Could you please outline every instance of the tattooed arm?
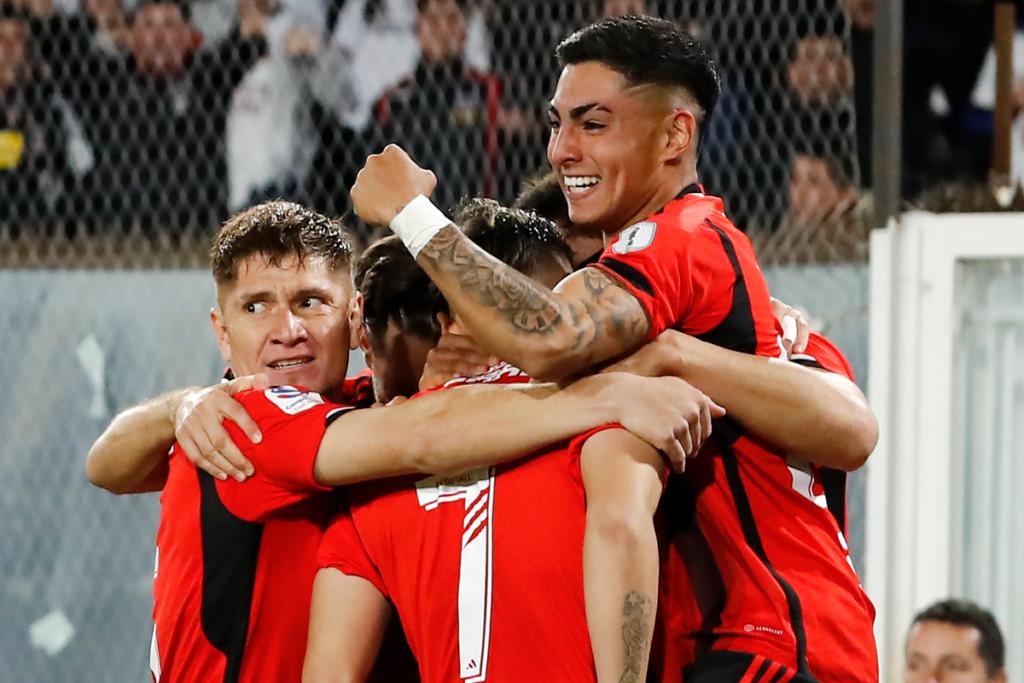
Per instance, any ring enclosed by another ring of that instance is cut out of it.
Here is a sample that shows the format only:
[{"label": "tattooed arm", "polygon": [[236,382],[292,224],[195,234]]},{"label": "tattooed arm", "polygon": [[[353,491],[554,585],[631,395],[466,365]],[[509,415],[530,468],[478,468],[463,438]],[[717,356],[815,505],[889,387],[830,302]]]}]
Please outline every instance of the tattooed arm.
[{"label": "tattooed arm", "polygon": [[437,285],[469,334],[493,354],[521,368],[534,378],[552,381],[576,374],[596,364],[619,356],[641,345],[649,335],[650,323],[645,310],[635,296],[605,273],[595,268],[585,268],[567,277],[552,291],[492,257],[452,225],[440,231],[421,251],[416,259]]},{"label": "tattooed arm", "polygon": [[[417,260],[435,282],[470,335],[492,354],[520,367],[534,378],[551,381],[561,380],[605,360],[615,358],[645,342],[651,327],[645,310],[633,294],[598,269],[587,268],[568,277],[553,292],[490,256],[451,225],[441,228],[418,253]],[[417,166],[402,149],[390,144],[381,154],[370,156],[351,191],[354,210],[366,223],[388,226],[401,210],[419,195],[430,196],[437,181],[433,174]]]},{"label": "tattooed arm", "polygon": [[658,452],[623,430],[611,429],[592,435],[582,447],[581,466],[587,501],[587,524],[584,548],[584,570],[587,617],[595,661],[598,683],[639,683],[645,681],[657,603],[658,579],[658,549],[653,520],[661,493],[665,468]]}]

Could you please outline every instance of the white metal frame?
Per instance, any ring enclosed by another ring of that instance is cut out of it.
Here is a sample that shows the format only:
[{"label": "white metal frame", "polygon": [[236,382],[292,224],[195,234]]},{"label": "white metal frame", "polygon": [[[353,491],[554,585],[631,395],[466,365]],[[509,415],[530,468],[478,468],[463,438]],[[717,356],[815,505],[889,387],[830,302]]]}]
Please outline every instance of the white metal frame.
[{"label": "white metal frame", "polygon": [[872,235],[869,390],[871,403],[879,417],[882,437],[868,464],[865,585],[877,608],[876,627],[882,681],[901,681],[903,644],[907,628],[916,610],[951,593],[954,578],[951,516],[957,499],[950,479],[953,468],[951,444],[955,281],[957,260],[1024,256],[1024,214],[930,214],[915,211]]}]

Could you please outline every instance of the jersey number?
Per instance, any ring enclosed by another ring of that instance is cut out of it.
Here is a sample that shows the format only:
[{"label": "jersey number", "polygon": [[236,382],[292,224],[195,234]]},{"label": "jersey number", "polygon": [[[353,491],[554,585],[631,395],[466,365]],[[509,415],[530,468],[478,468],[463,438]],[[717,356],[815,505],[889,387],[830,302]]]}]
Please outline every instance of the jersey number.
[{"label": "jersey number", "polygon": [[492,595],[492,529],[493,497],[495,476],[493,468],[482,468],[454,476],[429,478],[416,484],[419,504],[426,510],[433,510],[443,503],[462,501],[464,506],[458,597],[458,626],[460,661],[460,678],[470,683],[477,683],[486,679],[490,639]]}]

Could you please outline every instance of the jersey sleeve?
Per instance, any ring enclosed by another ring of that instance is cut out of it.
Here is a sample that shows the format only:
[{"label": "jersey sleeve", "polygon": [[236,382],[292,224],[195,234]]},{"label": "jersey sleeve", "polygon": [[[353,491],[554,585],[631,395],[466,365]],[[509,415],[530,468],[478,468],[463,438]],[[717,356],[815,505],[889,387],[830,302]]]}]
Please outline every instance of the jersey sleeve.
[{"label": "jersey sleeve", "polygon": [[263,391],[244,392],[235,397],[256,421],[263,437],[259,444],[253,444],[233,422],[224,422],[232,439],[255,469],[255,475],[240,483],[232,479],[217,482],[218,494],[225,505],[235,516],[252,521],[260,521],[275,511],[331,488],[317,483],[314,477],[314,464],[321,441],[329,423],[338,413],[349,408],[326,402],[319,394],[292,387],[276,387]]},{"label": "jersey sleeve", "polygon": [[321,542],[318,553],[318,564],[320,568],[334,568],[349,576],[355,576],[365,579],[375,586],[385,597],[390,597],[382,579],[364,546],[349,512],[345,510],[337,515],[329,526]]},{"label": "jersey sleeve", "polygon": [[711,330],[729,314],[736,271],[727,249],[728,236],[707,223],[699,212],[685,211],[680,215],[656,216],[625,229],[605,251],[595,267],[612,276],[635,296],[645,309],[651,324],[650,340],[666,329],[673,328],[696,336]]}]

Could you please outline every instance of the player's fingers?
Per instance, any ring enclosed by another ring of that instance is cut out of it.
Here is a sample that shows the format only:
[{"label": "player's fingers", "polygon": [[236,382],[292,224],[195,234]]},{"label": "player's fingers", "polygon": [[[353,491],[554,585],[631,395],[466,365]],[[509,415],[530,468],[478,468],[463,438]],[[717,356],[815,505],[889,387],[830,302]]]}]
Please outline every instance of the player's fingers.
[{"label": "player's fingers", "polygon": [[250,390],[264,390],[270,387],[268,376],[264,373],[257,373],[255,374],[236,378],[230,381],[226,386],[226,391],[229,396],[233,396],[243,391]]},{"label": "player's fingers", "polygon": [[686,454],[681,443],[675,438],[670,438],[659,448],[668,459],[673,470],[678,473],[682,473],[685,469],[686,463]]},{"label": "player's fingers", "polygon": [[796,317],[797,333],[793,346],[793,353],[802,353],[806,351],[809,340],[810,332],[810,328],[802,315],[798,313]]},{"label": "player's fingers", "polygon": [[694,446],[689,423],[685,423],[676,430],[675,435],[681,446],[686,457],[688,457],[694,452]]},{"label": "player's fingers", "polygon": [[243,432],[251,442],[257,444],[262,441],[262,434],[255,420],[251,417],[242,404],[235,400],[230,398],[222,405],[218,418],[218,424],[226,419],[235,423]]},{"label": "player's fingers", "polygon": [[727,413],[726,409],[713,401],[709,400],[710,406],[710,413],[712,418],[717,418],[725,416]]},{"label": "player's fingers", "polygon": [[252,467],[237,448],[227,431],[222,426],[220,431],[209,434],[214,450],[207,454],[208,459],[223,470],[230,476],[241,482],[250,474],[235,464],[241,461],[248,464],[248,468]]},{"label": "player's fingers", "polygon": [[700,415],[700,420],[702,443],[710,438],[713,430],[711,410],[711,406],[715,405],[709,400],[702,408]]},{"label": "player's fingers", "polygon": [[691,438],[693,450],[688,454],[691,458],[700,447],[706,437],[706,432],[704,428],[702,416],[706,409],[702,401],[699,411],[692,417],[689,424],[689,433]]},{"label": "player's fingers", "polygon": [[198,468],[221,480],[225,480],[229,477],[227,473],[203,455],[203,447],[193,438],[187,438],[179,436],[178,443],[184,452],[187,458]]}]

